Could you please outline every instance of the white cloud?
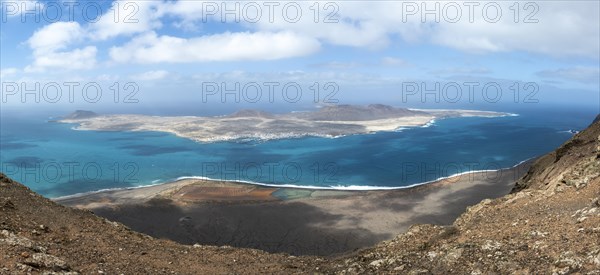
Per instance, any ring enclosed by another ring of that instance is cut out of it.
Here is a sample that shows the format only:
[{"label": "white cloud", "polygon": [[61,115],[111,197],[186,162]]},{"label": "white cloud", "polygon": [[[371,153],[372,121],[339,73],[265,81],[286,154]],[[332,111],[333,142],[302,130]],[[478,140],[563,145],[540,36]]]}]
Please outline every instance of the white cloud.
[{"label": "white cloud", "polygon": [[[474,8],[473,23],[469,19],[469,10],[464,2],[450,2],[461,6],[462,15],[456,23],[449,22],[452,18],[444,14],[444,7],[449,2],[426,2],[429,9],[436,3],[440,4],[440,23],[435,23],[433,16],[426,17],[426,23],[422,23],[422,2],[410,2],[417,3],[419,11],[413,16],[408,12],[404,2],[381,1],[377,2],[361,1],[349,1],[347,2],[334,2],[338,7],[339,23],[314,23],[314,14],[305,14],[298,23],[289,23],[278,17],[274,23],[264,20],[249,26],[259,30],[280,31],[289,30],[310,36],[334,45],[374,48],[383,47],[389,44],[395,36],[401,37],[404,42],[431,43],[452,48],[471,53],[522,51],[558,56],[582,56],[598,58],[600,45],[599,2],[593,1],[567,2],[563,1],[541,2],[531,2],[538,8],[531,19],[537,19],[539,23],[524,23],[523,21],[534,11],[534,7],[525,8],[525,3],[520,3],[517,24],[514,19],[513,2],[496,2],[501,6],[502,15],[497,23],[490,23],[494,13],[483,17],[485,2],[475,2],[480,5]],[[307,6],[304,10],[310,11]]]},{"label": "white cloud", "polygon": [[133,79],[136,80],[146,81],[159,80],[166,78],[169,74],[169,72],[164,70],[157,70],[153,71],[150,71],[135,75],[132,76]]},{"label": "white cloud", "polygon": [[268,60],[305,56],[318,50],[320,46],[318,41],[305,36],[301,36],[290,32],[281,32],[277,33],[259,32],[226,33],[210,35],[187,39],[170,36],[159,36],[152,32],[134,38],[128,43],[121,47],[114,47],[110,49],[110,57],[117,62],[158,63],[164,62],[169,63],[203,62],[218,61]]},{"label": "white cloud", "polygon": [[510,8],[514,3],[500,2],[503,14],[500,20],[496,23],[489,23],[484,20],[472,23],[467,20],[462,20],[453,24],[440,24],[431,34],[431,39],[434,43],[458,49],[463,51],[477,53],[516,51],[521,51],[558,56],[585,56],[598,58],[600,45],[600,25],[596,23],[600,20],[598,2],[534,2],[540,8],[532,17],[540,22],[534,23],[524,23],[525,16],[534,11],[532,7],[525,11],[522,6],[519,16],[519,23],[515,23],[514,15]]},{"label": "white cloud", "polygon": [[89,46],[80,49],[66,50],[72,44],[83,40],[86,34],[82,27],[76,22],[57,22],[45,26],[38,30],[28,39],[27,43],[33,51],[34,62],[25,68],[25,72],[39,72],[51,68],[63,69],[64,70],[89,69],[94,67],[96,63],[97,48],[94,46]]},{"label": "white cloud", "polygon": [[88,46],[84,48],[61,52],[48,52],[41,55],[35,55],[35,59],[32,65],[26,67],[25,72],[42,72],[51,68],[65,70],[79,70],[83,69],[85,70],[94,68],[96,64],[96,60],[97,48],[94,46]]},{"label": "white cloud", "polygon": [[35,32],[27,41],[28,45],[35,51],[41,53],[45,53],[63,49],[72,43],[81,40],[85,34],[81,26],[76,22],[57,22],[45,26]]},{"label": "white cloud", "polygon": [[111,7],[111,12],[107,12],[95,23],[91,24],[89,29],[90,37],[96,40],[104,40],[120,36],[129,36],[160,28],[162,24],[159,18],[164,15],[161,11],[163,5],[166,5],[161,1],[114,1]]},{"label": "white cloud", "polygon": [[[318,17],[310,8],[315,4],[312,2],[293,2],[301,7],[303,12],[298,22],[294,22],[294,13],[290,11],[290,15],[284,16],[283,3],[280,4],[274,12],[274,21],[272,22],[268,19],[265,13],[256,24],[249,24],[250,28],[255,28],[259,30],[278,31],[293,31],[297,33],[306,35],[334,45],[358,47],[363,47],[375,49],[387,46],[390,42],[388,34],[396,31],[391,31],[391,26],[387,26],[386,14],[397,7],[399,3],[385,2],[386,5],[376,2],[369,2],[357,1],[355,2],[328,2],[336,5],[327,11],[323,11],[324,6],[320,6]],[[328,20],[338,20],[338,23],[324,23]],[[338,9],[337,13],[332,13],[337,5]],[[397,13],[391,18],[398,18]],[[399,24],[396,28],[403,28]],[[330,18],[329,15],[337,15]],[[389,9],[386,13],[385,9]]]},{"label": "white cloud", "polygon": [[[32,48],[35,61],[27,70],[42,70],[59,66],[68,66],[72,69],[92,68],[96,63],[97,50],[94,46],[73,49],[73,45],[88,40],[101,41],[122,37],[134,37],[123,45],[112,47],[109,52],[111,59],[116,62],[159,63],[175,63],[225,61],[270,60],[306,56],[319,50],[322,44],[373,49],[382,49],[392,43],[414,43],[433,44],[456,49],[470,53],[483,53],[521,51],[556,56],[580,56],[599,59],[600,37],[598,1],[564,2],[533,2],[540,7],[534,16],[539,23],[522,23],[530,10],[520,6],[519,23],[514,23],[513,12],[509,7],[515,3],[499,2],[503,12],[501,20],[496,23],[487,23],[481,15],[482,2],[476,10],[474,23],[467,20],[468,11],[463,2],[455,2],[463,7],[461,19],[455,23],[442,22],[435,23],[430,15],[427,23],[421,23],[421,12],[408,17],[402,2],[381,1],[377,2],[359,1],[329,2],[337,5],[336,23],[323,23],[333,9],[325,9],[322,2],[319,15],[316,19],[311,6],[315,3],[297,2],[302,8],[303,14],[299,22],[287,23],[281,15],[283,3],[275,10],[275,22],[270,22],[264,4],[262,18],[256,23],[242,22],[241,27],[251,30],[247,32],[227,32],[194,37],[177,37],[156,32],[167,22],[188,28],[205,24],[201,21],[205,15],[201,1],[114,1],[111,6],[119,12],[106,12],[98,22],[83,26],[75,22],[59,22],[50,24],[36,31],[26,43]],[[383,65],[402,65],[402,60],[384,58],[379,62]],[[211,19],[220,20],[220,13]],[[36,3],[32,0],[20,0],[29,3]],[[442,7],[448,3],[441,2]]]},{"label": "white cloud", "polygon": [[[185,21],[191,23],[200,19],[201,19],[203,14],[205,14],[203,10],[203,3],[206,3],[208,1],[171,1],[163,4],[160,8],[162,14],[166,14],[173,15],[177,16]],[[210,2],[211,5],[217,4],[218,5],[221,3],[217,2]]]}]

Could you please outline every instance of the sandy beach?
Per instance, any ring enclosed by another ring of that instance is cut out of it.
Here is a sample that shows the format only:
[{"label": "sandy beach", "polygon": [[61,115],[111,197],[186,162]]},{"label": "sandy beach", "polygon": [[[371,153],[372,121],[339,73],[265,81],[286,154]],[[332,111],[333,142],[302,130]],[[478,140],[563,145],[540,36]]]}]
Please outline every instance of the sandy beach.
[{"label": "sandy beach", "polygon": [[508,194],[516,181],[530,168],[531,160],[510,169],[495,171],[469,173],[406,189],[369,191],[318,190],[270,187],[231,182],[189,179],[148,187],[125,190],[113,190],[61,198],[55,200],[64,205],[91,210],[96,214],[124,224],[135,230],[159,238],[171,239],[186,244],[202,244],[256,248],[271,252],[284,252],[296,255],[333,255],[351,252],[391,238],[405,231],[412,225],[417,223],[450,224],[469,206],[488,198],[495,198]]}]

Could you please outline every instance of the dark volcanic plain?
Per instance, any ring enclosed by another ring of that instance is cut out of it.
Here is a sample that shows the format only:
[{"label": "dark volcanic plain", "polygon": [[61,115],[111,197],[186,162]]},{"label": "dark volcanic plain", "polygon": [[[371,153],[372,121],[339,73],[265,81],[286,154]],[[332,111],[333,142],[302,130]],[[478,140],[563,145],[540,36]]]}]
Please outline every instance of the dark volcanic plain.
[{"label": "dark volcanic plain", "polygon": [[154,237],[170,239],[186,244],[226,245],[259,249],[270,252],[283,252],[295,255],[316,255],[325,256],[349,252],[372,245],[400,234],[416,223],[451,224],[466,208],[484,199],[499,197],[508,193],[513,187],[516,180],[526,172],[530,163],[525,163],[515,168],[498,171],[467,174],[429,184],[407,189],[368,191],[346,191],[275,188],[228,182],[218,182],[202,180],[184,180],[165,185],[127,190],[117,190],[64,198],[56,200],[61,204],[90,210],[107,219],[120,222],[133,229]]}]

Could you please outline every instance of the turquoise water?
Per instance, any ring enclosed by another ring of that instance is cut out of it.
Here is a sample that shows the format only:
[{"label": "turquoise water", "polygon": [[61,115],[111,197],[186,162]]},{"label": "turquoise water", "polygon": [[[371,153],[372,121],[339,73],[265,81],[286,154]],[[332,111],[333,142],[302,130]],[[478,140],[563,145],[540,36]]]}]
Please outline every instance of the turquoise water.
[{"label": "turquoise water", "polygon": [[319,138],[288,139],[263,142],[226,142],[202,144],[168,134],[155,132],[105,132],[72,130],[73,125],[48,122],[46,115],[14,116],[3,113],[0,140],[0,159],[2,172],[45,196],[54,197],[111,188],[122,188],[160,183],[183,177],[198,176],[219,179],[248,181],[278,185],[367,188],[372,187],[403,187],[470,170],[489,170],[510,167],[524,160],[549,152],[572,136],[565,130],[586,128],[596,114],[592,111],[553,110],[545,112],[539,111],[517,111],[518,117],[484,118],[459,118],[440,120],[430,127],[406,129],[402,131],[350,136],[335,139]]}]

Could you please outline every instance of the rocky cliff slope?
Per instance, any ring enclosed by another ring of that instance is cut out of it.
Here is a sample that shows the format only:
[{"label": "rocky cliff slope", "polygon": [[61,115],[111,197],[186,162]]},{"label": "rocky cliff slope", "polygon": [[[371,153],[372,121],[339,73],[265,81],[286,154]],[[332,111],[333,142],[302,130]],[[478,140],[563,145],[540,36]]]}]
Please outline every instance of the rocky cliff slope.
[{"label": "rocky cliff slope", "polygon": [[315,258],[305,258],[301,259],[284,255],[270,254],[256,250],[225,247],[193,246],[186,246],[169,241],[156,239],[130,230],[119,223],[111,222],[86,211],[64,207],[38,195],[22,185],[0,174],[0,274],[152,274],[213,274],[236,273],[297,273],[301,270],[313,269],[319,260]]}]

